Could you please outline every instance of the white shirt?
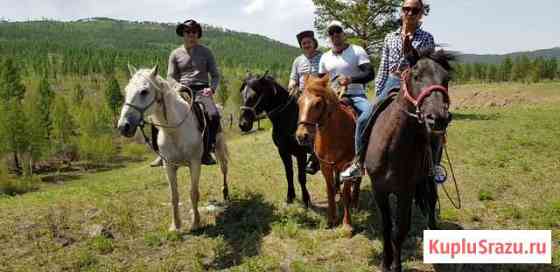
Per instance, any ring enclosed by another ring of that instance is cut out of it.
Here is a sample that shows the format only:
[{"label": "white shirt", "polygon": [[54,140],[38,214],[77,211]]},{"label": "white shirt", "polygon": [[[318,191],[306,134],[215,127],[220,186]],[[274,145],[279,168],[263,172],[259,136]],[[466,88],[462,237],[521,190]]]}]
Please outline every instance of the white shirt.
[{"label": "white shirt", "polygon": [[[341,54],[336,54],[331,50],[330,50],[322,55],[319,65],[319,74],[324,74],[328,73],[331,79],[341,75],[351,77],[361,73],[359,66],[366,63],[370,63],[369,56],[363,48],[359,46],[350,44]],[[365,89],[363,84],[352,83],[348,85],[347,94],[357,95],[358,94],[365,94]]]}]

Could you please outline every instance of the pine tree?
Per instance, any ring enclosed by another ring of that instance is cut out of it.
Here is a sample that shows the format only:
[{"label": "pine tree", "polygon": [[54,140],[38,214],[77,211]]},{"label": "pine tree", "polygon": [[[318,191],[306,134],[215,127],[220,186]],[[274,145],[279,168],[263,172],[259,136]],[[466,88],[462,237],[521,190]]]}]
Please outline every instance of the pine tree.
[{"label": "pine tree", "polygon": [[51,108],[54,98],[54,93],[51,88],[50,84],[45,74],[41,79],[39,86],[39,96],[38,105],[40,115],[39,117],[41,121],[40,125],[42,126],[46,138],[49,139],[52,126]]},{"label": "pine tree", "polygon": [[78,82],[73,89],[72,98],[74,104],[78,105],[82,104],[85,94],[84,90],[80,84]]},{"label": "pine tree", "polygon": [[113,123],[113,127],[116,127],[117,123],[117,119],[120,111],[120,108],[124,102],[124,97],[121,92],[117,79],[112,75],[109,80],[109,82],[105,90],[105,98],[110,111],[112,115]]},{"label": "pine tree", "polygon": [[73,117],[69,112],[68,106],[66,100],[63,96],[57,96],[54,103],[53,108],[53,117],[52,140],[56,152],[63,151],[67,145],[68,145],[72,142],[70,140],[73,133],[74,125]]},{"label": "pine tree", "polygon": [[513,64],[512,60],[508,55],[502,62],[500,66],[500,81],[510,81],[512,78],[512,72]]},{"label": "pine tree", "polygon": [[326,28],[331,20],[338,20],[349,30],[350,38],[355,38],[357,44],[365,48],[369,47],[371,51],[379,51],[383,43],[386,34],[398,28],[397,21],[396,12],[402,1],[398,0],[380,0],[376,1],[366,0],[351,0],[347,1],[335,0],[313,0],[316,10],[316,16],[314,22],[315,27],[326,37]]},{"label": "pine tree", "polygon": [[20,101],[23,100],[25,93],[25,87],[21,81],[20,71],[14,63],[12,59],[9,58],[4,61],[0,70],[0,99],[7,102],[13,98],[15,98]]},{"label": "pine tree", "polygon": [[25,116],[22,107],[22,102],[25,92],[25,86],[21,83],[20,72],[11,59],[7,59],[0,68],[0,106],[2,109],[0,119],[0,148],[4,152],[8,152],[12,153],[16,170],[21,173],[20,156],[25,150],[28,143],[27,134],[25,130]]},{"label": "pine tree", "polygon": [[225,76],[224,75],[220,78],[220,82],[219,87],[217,91],[217,100],[221,105],[225,106],[229,97],[230,93],[229,95],[228,85],[229,83]]}]

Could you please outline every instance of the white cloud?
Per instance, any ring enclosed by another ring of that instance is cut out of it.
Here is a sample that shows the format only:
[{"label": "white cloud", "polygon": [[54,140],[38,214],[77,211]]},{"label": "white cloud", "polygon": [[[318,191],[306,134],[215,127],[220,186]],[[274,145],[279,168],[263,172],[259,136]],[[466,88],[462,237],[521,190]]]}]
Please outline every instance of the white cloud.
[{"label": "white cloud", "polygon": [[249,0],[245,2],[248,2],[242,9],[244,13],[249,14],[253,14],[256,12],[258,12],[264,10],[265,6],[264,0]]}]

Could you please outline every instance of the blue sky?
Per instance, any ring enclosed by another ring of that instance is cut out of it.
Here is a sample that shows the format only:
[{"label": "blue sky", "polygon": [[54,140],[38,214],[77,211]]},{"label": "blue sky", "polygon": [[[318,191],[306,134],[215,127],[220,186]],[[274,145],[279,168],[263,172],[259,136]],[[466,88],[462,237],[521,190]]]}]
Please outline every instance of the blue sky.
[{"label": "blue sky", "polygon": [[[304,29],[313,29],[314,7],[311,0],[117,0],[0,0],[0,17],[11,20],[22,20],[46,18],[62,20],[72,20],[90,17],[101,16],[132,20],[142,20],[164,22],[178,22],[191,17],[195,18],[202,22],[235,30],[261,34],[296,46],[295,34]],[[434,34],[437,43],[448,44],[448,48],[468,53],[494,53],[498,54],[555,47],[560,45],[560,25],[559,21],[560,0],[509,1],[503,0],[425,0],[432,5],[432,13],[425,19],[424,28]]]}]

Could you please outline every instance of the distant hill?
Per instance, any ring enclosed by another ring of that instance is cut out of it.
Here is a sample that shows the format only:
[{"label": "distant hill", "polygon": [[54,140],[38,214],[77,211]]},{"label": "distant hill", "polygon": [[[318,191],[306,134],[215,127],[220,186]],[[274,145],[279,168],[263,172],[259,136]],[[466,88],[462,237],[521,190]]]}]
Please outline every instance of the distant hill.
[{"label": "distant hill", "polygon": [[[175,34],[175,23],[135,22],[97,17],[68,22],[64,22],[48,20],[19,22],[12,22],[0,21],[0,56],[7,55],[32,61],[36,57],[42,58],[47,55],[60,55],[69,58],[77,54],[86,56],[108,55],[113,56],[116,66],[131,61],[144,62],[133,64],[144,65],[159,63],[166,67],[167,58],[171,50],[182,44],[182,39]],[[217,60],[223,67],[239,69],[252,69],[282,71],[289,71],[293,58],[299,54],[299,49],[295,47],[273,40],[264,36],[234,31],[222,28],[204,25],[204,34],[201,42],[213,50]]]},{"label": "distant hill", "polygon": [[494,64],[501,63],[506,57],[515,58],[522,55],[527,55],[530,59],[534,59],[538,57],[542,57],[546,59],[555,58],[560,58],[560,47],[554,47],[554,48],[538,50],[533,51],[517,52],[507,54],[499,55],[495,55],[489,54],[485,55],[469,54],[463,54],[459,55],[459,60],[464,63],[485,63]]}]

